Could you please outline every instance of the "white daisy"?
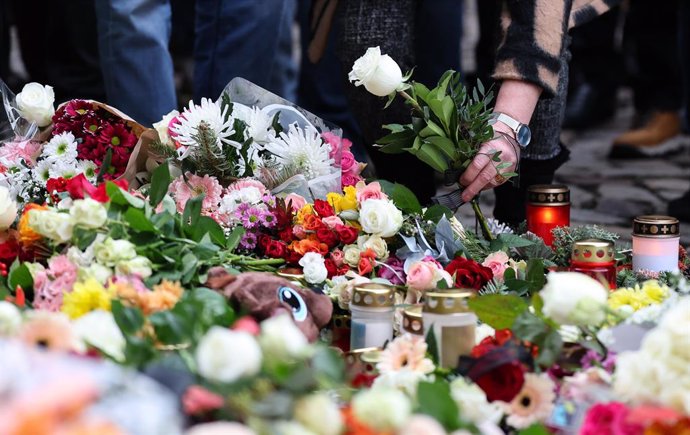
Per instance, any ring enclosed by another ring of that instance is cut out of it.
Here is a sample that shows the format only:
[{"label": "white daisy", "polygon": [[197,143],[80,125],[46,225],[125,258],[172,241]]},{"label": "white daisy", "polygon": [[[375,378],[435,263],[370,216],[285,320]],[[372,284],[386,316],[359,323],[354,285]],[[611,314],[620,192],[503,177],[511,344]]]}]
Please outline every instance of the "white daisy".
[{"label": "white daisy", "polygon": [[257,107],[249,107],[235,103],[233,106],[233,116],[242,121],[248,126],[245,132],[245,139],[252,138],[257,143],[264,144],[274,139],[276,135],[272,125],[273,118],[269,116]]},{"label": "white daisy", "polygon": [[53,164],[50,160],[42,159],[37,164],[32,170],[32,176],[35,181],[43,185],[47,182],[50,177],[50,170]]},{"label": "white daisy", "polygon": [[54,161],[58,160],[71,161],[75,160],[77,156],[77,143],[73,134],[69,132],[65,132],[54,136],[45,146],[42,153],[42,156],[49,161]]},{"label": "white daisy", "polygon": [[230,117],[226,121],[225,116],[228,109],[221,110],[220,105],[207,98],[201,98],[201,105],[196,105],[190,100],[189,106],[178,118],[180,122],[171,126],[170,129],[175,135],[176,141],[183,145],[188,147],[186,151],[179,159],[185,159],[194,147],[199,146],[194,137],[198,131],[200,124],[204,123],[216,134],[216,145],[219,152],[224,144],[229,144],[239,149],[240,144],[228,138],[235,133],[233,128],[234,118]]},{"label": "white daisy", "polygon": [[57,178],[61,177],[65,179],[70,179],[78,174],[76,163],[74,160],[70,161],[56,160],[53,164],[49,172],[50,178]]},{"label": "white daisy", "polygon": [[331,172],[331,167],[334,162],[329,156],[330,146],[323,141],[319,132],[313,126],[309,125],[304,129],[300,128],[295,124],[291,124],[287,133],[283,132],[266,145],[264,149],[274,155],[279,163],[285,167],[292,166],[296,168],[309,179],[325,175]]},{"label": "white daisy", "polygon": [[92,182],[96,180],[98,173],[97,171],[98,169],[95,163],[91,161],[87,160],[79,160],[77,163],[77,174],[82,173],[88,180]]}]

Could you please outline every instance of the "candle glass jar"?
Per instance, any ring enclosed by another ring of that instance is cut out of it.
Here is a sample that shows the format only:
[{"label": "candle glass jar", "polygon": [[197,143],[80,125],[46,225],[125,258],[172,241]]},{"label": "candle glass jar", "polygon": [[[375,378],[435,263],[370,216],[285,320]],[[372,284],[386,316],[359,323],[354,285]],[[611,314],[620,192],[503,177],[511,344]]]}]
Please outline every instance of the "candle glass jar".
[{"label": "candle glass jar", "polygon": [[570,226],[570,192],[568,187],[563,185],[533,185],[528,188],[528,200],[526,208],[527,230],[542,238],[547,246],[551,246],[553,242],[552,230],[557,227]]},{"label": "candle glass jar", "polygon": [[354,288],[350,305],[351,315],[351,333],[350,346],[352,350],[371,347],[383,347],[386,342],[391,340],[393,336],[394,302],[395,289],[391,286],[375,283],[366,283]]},{"label": "candle glass jar", "polygon": [[422,311],[422,305],[414,305],[403,310],[402,317],[402,329],[406,332],[411,334],[423,336],[424,332],[423,324]]},{"label": "candle glass jar", "polygon": [[344,352],[348,352],[350,349],[351,327],[351,314],[336,314],[332,316],[332,345],[338,348]]},{"label": "candle glass jar", "polygon": [[477,320],[476,315],[469,310],[467,303],[468,298],[474,295],[474,291],[463,289],[449,289],[426,292],[422,311],[423,315],[424,335],[428,335],[430,330],[433,330],[441,367],[452,368],[457,367],[461,355],[469,355],[475,344],[475,332]]},{"label": "candle glass jar", "polygon": [[609,241],[597,239],[585,239],[573,243],[571,254],[570,271],[584,273],[608,285],[609,289],[615,289],[617,272],[614,251],[614,244]]},{"label": "candle glass jar", "polygon": [[633,270],[647,270],[655,272],[668,271],[678,271],[680,228],[678,219],[669,216],[649,215],[636,217],[633,223],[632,248],[633,252],[632,257]]}]

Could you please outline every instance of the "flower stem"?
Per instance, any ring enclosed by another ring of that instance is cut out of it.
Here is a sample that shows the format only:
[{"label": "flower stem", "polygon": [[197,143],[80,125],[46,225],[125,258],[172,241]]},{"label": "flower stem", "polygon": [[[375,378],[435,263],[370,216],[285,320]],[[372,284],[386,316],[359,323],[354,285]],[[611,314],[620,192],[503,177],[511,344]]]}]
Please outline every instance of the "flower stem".
[{"label": "flower stem", "polygon": [[487,221],[483,214],[479,205],[478,199],[476,197],[470,201],[473,209],[482,229],[482,232],[486,240],[491,241],[495,240],[495,236],[491,232],[488,225]]},{"label": "flower stem", "polygon": [[423,110],[417,101],[413,98],[405,91],[398,91],[400,95],[412,105],[415,110],[416,110],[422,115],[424,114]]}]

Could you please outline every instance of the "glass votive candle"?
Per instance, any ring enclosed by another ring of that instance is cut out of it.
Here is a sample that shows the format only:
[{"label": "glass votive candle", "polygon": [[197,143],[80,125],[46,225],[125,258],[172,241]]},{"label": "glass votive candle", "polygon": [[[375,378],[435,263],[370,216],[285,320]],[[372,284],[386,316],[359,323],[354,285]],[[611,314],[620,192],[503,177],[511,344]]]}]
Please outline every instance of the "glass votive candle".
[{"label": "glass votive candle", "polygon": [[402,327],[403,331],[411,334],[423,336],[424,332],[423,324],[422,309],[422,304],[418,305],[414,305],[404,309],[402,313]]},{"label": "glass votive candle", "polygon": [[649,215],[636,217],[633,222],[632,247],[632,260],[633,270],[647,270],[655,272],[668,271],[678,271],[680,228],[678,219],[669,216]]},{"label": "glass votive candle", "polygon": [[377,283],[365,283],[354,288],[350,304],[351,316],[351,333],[350,346],[351,350],[373,347],[383,347],[386,342],[391,340],[393,336],[394,302],[395,291],[394,287]]},{"label": "glass votive candle", "polygon": [[571,252],[570,271],[583,273],[588,275],[599,281],[605,282],[611,290],[616,288],[616,274],[617,276],[614,246],[613,242],[599,239],[585,239],[573,243]]},{"label": "glass votive candle", "polygon": [[551,246],[553,242],[552,230],[557,227],[570,226],[570,192],[568,187],[564,185],[533,185],[528,187],[528,194],[526,210],[527,230],[542,238],[547,246]]},{"label": "glass votive candle", "polygon": [[450,289],[426,292],[423,307],[423,317],[424,335],[428,336],[429,331],[433,329],[435,340],[437,344],[437,352],[442,367],[451,368],[457,367],[461,355],[469,355],[475,344],[475,333],[477,318],[468,308],[467,301],[475,292],[471,290],[461,289]]},{"label": "glass votive candle", "polygon": [[332,329],[332,339],[331,341],[333,346],[338,348],[344,352],[348,352],[350,349],[351,327],[351,314],[334,314],[331,319]]}]

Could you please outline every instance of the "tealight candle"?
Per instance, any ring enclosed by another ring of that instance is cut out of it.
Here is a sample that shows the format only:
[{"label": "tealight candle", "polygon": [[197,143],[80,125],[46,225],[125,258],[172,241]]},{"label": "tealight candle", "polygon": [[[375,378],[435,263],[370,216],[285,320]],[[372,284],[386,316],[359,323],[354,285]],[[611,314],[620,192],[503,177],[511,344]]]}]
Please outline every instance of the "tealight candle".
[{"label": "tealight candle", "polygon": [[570,271],[584,273],[598,280],[603,281],[608,285],[609,289],[616,289],[616,277],[617,273],[615,264],[614,251],[614,246],[612,242],[598,239],[585,239],[573,243],[571,254]]},{"label": "tealight candle", "polygon": [[568,187],[563,185],[533,185],[528,188],[528,199],[526,212],[527,220],[527,230],[542,238],[547,246],[551,246],[553,242],[552,230],[557,227],[570,226],[570,192]]},{"label": "tealight candle", "polygon": [[383,347],[385,343],[393,338],[394,299],[395,295],[394,287],[376,283],[366,283],[354,288],[350,308],[352,314],[351,321],[351,333],[350,346],[352,350],[371,347]]},{"label": "tealight candle", "polygon": [[649,270],[655,272],[678,270],[679,252],[680,228],[678,219],[669,216],[650,215],[636,217],[633,222],[633,231],[632,242],[633,256],[632,260],[633,270]]},{"label": "tealight candle", "polygon": [[433,329],[441,367],[456,368],[461,355],[469,355],[475,344],[475,332],[477,320],[477,316],[468,309],[467,299],[476,293],[472,290],[458,289],[447,289],[427,292],[424,297],[423,314],[423,324],[425,337]]}]

